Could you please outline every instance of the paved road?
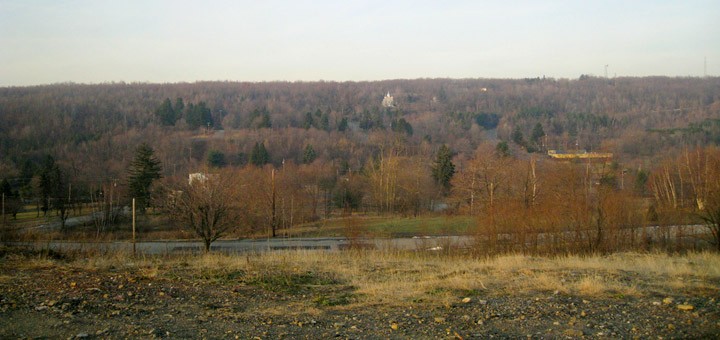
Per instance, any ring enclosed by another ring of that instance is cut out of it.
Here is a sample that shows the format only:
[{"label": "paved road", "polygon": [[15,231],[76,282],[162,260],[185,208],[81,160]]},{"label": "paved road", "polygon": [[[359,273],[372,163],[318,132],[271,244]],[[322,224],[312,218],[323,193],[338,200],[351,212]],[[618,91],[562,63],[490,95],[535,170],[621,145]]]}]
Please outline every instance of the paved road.
[{"label": "paved road", "polygon": [[[211,250],[232,253],[260,252],[299,249],[311,249],[336,251],[348,248],[353,245],[369,248],[380,249],[419,250],[437,251],[448,248],[448,246],[458,247],[469,246],[473,239],[467,236],[439,236],[433,237],[396,238],[388,239],[357,239],[352,242],[345,238],[286,238],[243,240],[220,240],[212,243]],[[42,243],[16,243],[14,244],[42,248],[50,248],[56,250],[80,250],[117,251],[132,251],[132,243],[127,241],[115,242],[73,242],[53,241]],[[137,252],[144,254],[163,254],[189,252],[200,252],[203,248],[202,242],[196,241],[151,241],[136,243]]]}]

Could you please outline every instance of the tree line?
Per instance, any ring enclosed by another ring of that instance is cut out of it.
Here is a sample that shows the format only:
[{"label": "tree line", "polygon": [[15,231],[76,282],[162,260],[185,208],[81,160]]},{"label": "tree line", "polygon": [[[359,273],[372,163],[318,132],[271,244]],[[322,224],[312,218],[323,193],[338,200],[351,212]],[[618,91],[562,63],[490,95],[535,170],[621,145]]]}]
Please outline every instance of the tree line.
[{"label": "tree line", "polygon": [[[24,198],[6,178],[0,183],[8,214],[22,210],[21,200],[34,199],[38,215],[55,211],[64,228],[69,212],[85,200],[105,214],[98,216],[107,224],[98,227],[98,233],[113,222],[111,216],[135,198],[140,213],[151,206],[161,210],[179,228],[189,228],[205,241],[207,249],[215,239],[229,234],[242,235],[262,233],[272,236],[295,226],[325,218],[359,212],[366,214],[413,216],[438,212],[473,216],[476,220],[476,234],[485,252],[516,251],[532,253],[573,251],[603,252],[661,246],[670,249],[685,247],[680,228],[670,235],[670,225],[703,224],[708,228],[720,252],[720,189],[720,149],[713,147],[686,149],[675,155],[669,155],[652,169],[629,169],[616,162],[582,160],[556,161],[544,156],[525,156],[520,149],[509,150],[501,145],[482,144],[470,158],[459,155],[443,144],[428,158],[407,154],[399,138],[381,146],[379,155],[359,169],[353,169],[344,164],[313,160],[299,164],[289,161],[278,167],[265,163],[205,168],[194,182],[187,174],[165,178],[161,174],[163,167],[148,144],[140,144],[122,180],[96,190],[88,200],[72,189],[73,179],[49,156],[28,183],[33,192]],[[666,231],[649,231],[652,226]]]}]

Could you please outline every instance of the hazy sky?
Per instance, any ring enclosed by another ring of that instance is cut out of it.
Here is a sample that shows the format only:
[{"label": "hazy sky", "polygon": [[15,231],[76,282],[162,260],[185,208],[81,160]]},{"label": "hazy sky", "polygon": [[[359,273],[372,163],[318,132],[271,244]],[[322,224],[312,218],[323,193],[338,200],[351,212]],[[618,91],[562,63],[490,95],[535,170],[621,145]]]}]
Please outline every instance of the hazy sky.
[{"label": "hazy sky", "polygon": [[478,1],[258,1],[46,0],[0,0],[0,86],[44,84],[62,82],[95,83],[116,81],[135,82],[171,82],[205,80],[262,81],[283,80],[375,80],[405,78],[516,78],[545,76],[560,78],[576,78],[582,74],[604,75],[606,63],[609,76],[703,76],[706,57],[708,75],[720,75],[720,0],[638,1]]}]

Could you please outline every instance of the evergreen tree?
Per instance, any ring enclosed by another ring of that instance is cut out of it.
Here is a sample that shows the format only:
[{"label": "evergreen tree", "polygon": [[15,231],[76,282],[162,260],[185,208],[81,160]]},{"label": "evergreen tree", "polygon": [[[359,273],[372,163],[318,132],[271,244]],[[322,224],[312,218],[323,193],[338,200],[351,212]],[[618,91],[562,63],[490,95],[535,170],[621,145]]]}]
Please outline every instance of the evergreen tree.
[{"label": "evergreen tree", "polygon": [[486,130],[495,129],[499,123],[500,116],[494,113],[479,113],[475,118],[477,124],[481,126]]},{"label": "evergreen tree", "polygon": [[435,181],[446,189],[449,189],[451,185],[450,182],[455,172],[455,166],[452,162],[452,154],[451,150],[446,146],[448,145],[443,144],[438,151],[432,170],[432,175]]},{"label": "evergreen tree", "polygon": [[197,106],[198,109],[201,113],[202,120],[202,124],[203,126],[212,127],[214,126],[214,122],[212,117],[212,113],[204,101],[201,101]]},{"label": "evergreen tree", "polygon": [[269,162],[269,155],[263,143],[256,142],[251,153],[250,160],[251,164],[258,166],[263,166]]},{"label": "evergreen tree", "polygon": [[537,123],[533,129],[531,135],[531,140],[537,145],[541,144],[540,143],[540,139],[545,136],[545,133],[543,128],[541,124]]},{"label": "evergreen tree", "polygon": [[144,212],[147,207],[149,207],[151,191],[151,186],[154,181],[161,178],[161,174],[162,168],[160,162],[155,158],[153,149],[147,144],[143,142],[136,150],[134,159],[131,163],[128,173],[128,177],[129,193],[130,197],[136,199],[136,206],[139,211]]},{"label": "evergreen tree", "polygon": [[271,118],[267,108],[263,107],[264,108],[257,108],[252,111],[250,115],[249,120],[248,128],[253,128],[257,129],[262,128],[271,128],[272,126]]},{"label": "evergreen tree", "polygon": [[3,179],[1,183],[0,181],[0,193],[4,195],[6,199],[13,196],[12,189],[10,183],[6,180],[8,179]]},{"label": "evergreen tree", "polygon": [[305,164],[309,164],[313,162],[316,158],[316,153],[314,149],[311,144],[308,144],[305,149],[303,155],[303,163]]},{"label": "evergreen tree", "polygon": [[516,126],[512,134],[512,139],[514,143],[520,146],[525,146],[526,142],[525,144],[524,136],[519,126]]},{"label": "evergreen tree", "polygon": [[343,132],[347,130],[348,128],[348,123],[347,118],[342,118],[339,124],[338,125],[338,131]]},{"label": "evergreen tree", "polygon": [[315,122],[312,113],[306,111],[305,118],[303,125],[303,128],[308,129],[315,126]]},{"label": "evergreen tree", "polygon": [[213,126],[213,121],[211,111],[207,106],[205,102],[201,101],[197,105],[191,104],[188,105],[188,109],[186,111],[186,121],[188,125],[191,129],[196,129],[200,127],[206,127]]},{"label": "evergreen tree", "polygon": [[216,168],[221,168],[226,166],[227,162],[225,158],[225,154],[223,152],[215,150],[213,150],[209,152],[208,157],[208,166]]},{"label": "evergreen tree", "polygon": [[20,172],[20,176],[19,183],[20,187],[29,186],[32,178],[36,173],[37,171],[37,166],[34,162],[29,159],[25,159],[23,163]]},{"label": "evergreen tree", "polygon": [[51,200],[57,192],[56,188],[58,185],[57,181],[59,180],[58,173],[58,167],[53,157],[49,155],[46,157],[40,170],[39,177],[38,190],[41,201],[41,209],[45,216],[51,207]]},{"label": "evergreen tree", "polygon": [[260,122],[258,125],[258,128],[271,128],[272,126],[271,118],[269,113],[266,109],[262,114]]},{"label": "evergreen tree", "polygon": [[343,159],[340,161],[339,172],[340,175],[345,175],[349,173],[351,168],[350,169],[350,165],[348,161],[344,159]]},{"label": "evergreen tree", "polygon": [[173,110],[175,111],[176,119],[178,119],[182,116],[184,108],[185,108],[184,102],[182,98],[178,97],[176,100]]},{"label": "evergreen tree", "polygon": [[439,90],[438,97],[437,97],[440,102],[445,103],[447,102],[448,98],[448,96],[444,86],[441,86]]},{"label": "evergreen tree", "polygon": [[497,144],[495,150],[496,152],[496,156],[501,157],[501,158],[506,157],[510,155],[509,147],[507,143],[508,142],[502,141]]},{"label": "evergreen tree", "polygon": [[413,133],[413,129],[410,123],[409,123],[403,118],[398,119],[400,120],[393,120],[391,123],[391,130],[395,132],[407,134],[408,136],[412,136]]},{"label": "evergreen tree", "polygon": [[329,115],[328,113],[323,113],[318,124],[319,125],[318,128],[324,131],[329,131],[330,128]]},{"label": "evergreen tree", "polygon": [[202,125],[202,119],[201,115],[197,109],[195,104],[189,102],[187,109],[185,113],[185,120],[188,125],[189,129],[196,129]]},{"label": "evergreen tree", "polygon": [[156,110],[155,114],[159,119],[161,124],[166,126],[170,126],[175,125],[177,118],[176,113],[172,106],[170,99],[166,98],[160,106]]},{"label": "evergreen tree", "polygon": [[13,191],[12,187],[7,179],[3,179],[0,183],[0,192],[4,197],[4,210],[5,214],[11,214],[13,217],[13,219],[16,219],[18,213],[22,207],[22,204],[17,191]]},{"label": "evergreen tree", "polygon": [[65,231],[65,222],[69,213],[67,205],[67,181],[61,169],[52,156],[48,155],[45,160],[43,166],[40,171],[40,190],[42,201],[42,208],[44,215],[52,208],[57,209],[61,220],[61,230]]},{"label": "evergreen tree", "polygon": [[636,175],[634,183],[634,190],[640,195],[645,195],[646,193],[646,188],[649,178],[649,172],[641,169],[639,169]]}]

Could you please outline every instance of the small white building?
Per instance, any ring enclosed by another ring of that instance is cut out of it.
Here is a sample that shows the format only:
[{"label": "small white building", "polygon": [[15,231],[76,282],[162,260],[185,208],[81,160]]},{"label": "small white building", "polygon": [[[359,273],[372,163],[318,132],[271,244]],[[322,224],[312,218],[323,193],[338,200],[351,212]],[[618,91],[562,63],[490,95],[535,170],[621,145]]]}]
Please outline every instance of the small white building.
[{"label": "small white building", "polygon": [[204,183],[208,178],[208,176],[204,173],[190,173],[189,176],[188,184],[191,185],[196,181],[200,183]]},{"label": "small white building", "polygon": [[383,107],[388,108],[394,107],[394,100],[393,96],[391,96],[389,91],[383,99],[382,104]]}]

